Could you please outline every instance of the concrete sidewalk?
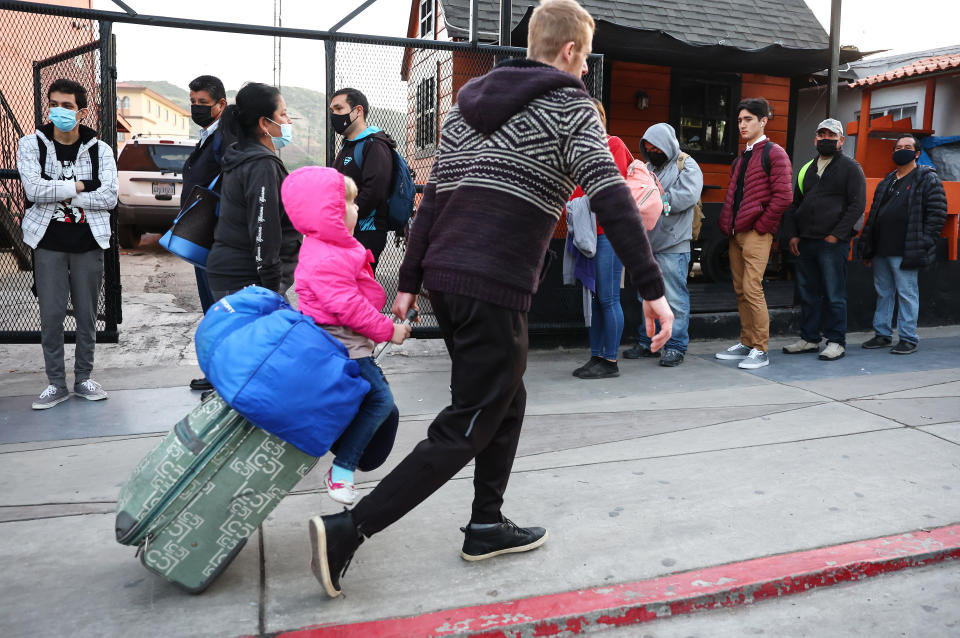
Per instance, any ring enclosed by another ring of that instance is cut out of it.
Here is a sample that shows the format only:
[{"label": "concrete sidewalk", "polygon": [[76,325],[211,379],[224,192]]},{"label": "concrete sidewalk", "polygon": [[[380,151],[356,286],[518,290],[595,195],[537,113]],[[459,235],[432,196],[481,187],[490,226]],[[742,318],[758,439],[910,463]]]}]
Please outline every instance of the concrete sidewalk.
[{"label": "concrete sidewalk", "polygon": [[[858,348],[869,335],[850,335],[849,355],[839,363],[779,354],[780,341],[771,345],[771,367],[749,374],[711,356],[728,343],[695,342],[683,366],[660,369],[654,360],[622,361],[620,378],[585,382],[569,374],[587,355],[579,350],[532,351],[527,374],[528,415],[503,513],[520,524],[542,524],[550,529],[550,541],[538,551],[471,564],[458,556],[472,492],[470,467],[404,519],[362,545],[343,581],[345,596],[330,601],[310,574],[306,519],[341,509],[321,489],[327,458],[279,506],[225,574],[202,596],[188,596],[142,568],[131,549],[114,542],[113,513],[117,492],[137,462],[199,398],[183,386],[198,371],[186,362],[125,369],[120,358],[96,376],[112,395],[99,405],[74,399],[47,412],[30,411],[37,372],[4,378],[0,401],[0,559],[3,636],[217,636],[262,635],[316,625],[356,623],[648,580],[672,573],[960,523],[960,327],[921,330],[921,351],[905,358]],[[716,613],[731,637],[765,630],[771,635],[945,636],[960,631],[956,562],[912,576],[906,572],[792,597],[789,606],[857,608],[879,595],[901,614],[861,635],[856,627],[816,628],[766,601],[736,612],[715,612],[613,630],[610,635],[716,635],[708,619]],[[448,402],[449,362],[436,344],[413,344],[388,357],[384,366],[401,409],[402,423],[394,453],[382,470],[359,476],[365,493],[421,438],[433,415]],[[916,593],[918,579],[934,590],[929,600]],[[916,606],[930,603],[939,613],[913,613]]]}]

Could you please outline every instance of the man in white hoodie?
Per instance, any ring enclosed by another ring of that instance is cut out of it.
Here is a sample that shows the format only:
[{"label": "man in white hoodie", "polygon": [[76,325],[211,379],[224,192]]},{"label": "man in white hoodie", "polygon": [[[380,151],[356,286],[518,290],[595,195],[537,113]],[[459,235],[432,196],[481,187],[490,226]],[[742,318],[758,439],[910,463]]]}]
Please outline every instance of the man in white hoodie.
[{"label": "man in white hoodie", "polygon": [[76,323],[76,353],[74,369],[74,393],[90,401],[106,399],[108,394],[90,376],[93,366],[96,331],[96,312],[104,265],[104,250],[110,246],[110,213],[117,203],[118,177],[112,148],[97,139],[95,130],[78,123],[88,115],[87,93],[83,86],[71,80],[61,79],[51,83],[47,94],[50,122],[18,142],[17,165],[28,203],[21,225],[24,242],[34,249],[34,273],[41,320],[41,341],[49,385],[31,405],[35,409],[51,408],[69,398],[64,365],[64,325],[68,296],[71,301]]},{"label": "man in white hoodie", "polygon": [[[655,173],[664,188],[670,210],[661,215],[656,225],[647,235],[664,279],[667,300],[674,315],[673,332],[659,356],[659,365],[674,368],[683,362],[689,340],[689,293],[686,285],[691,254],[692,230],[696,205],[700,199],[703,183],[703,173],[693,158],[681,152],[674,128],[668,123],[658,123],[648,128],[641,141],[641,152],[649,170]],[[645,334],[644,320],[640,321],[638,343],[623,353],[624,358],[658,357],[657,353],[651,352],[651,338]]]}]

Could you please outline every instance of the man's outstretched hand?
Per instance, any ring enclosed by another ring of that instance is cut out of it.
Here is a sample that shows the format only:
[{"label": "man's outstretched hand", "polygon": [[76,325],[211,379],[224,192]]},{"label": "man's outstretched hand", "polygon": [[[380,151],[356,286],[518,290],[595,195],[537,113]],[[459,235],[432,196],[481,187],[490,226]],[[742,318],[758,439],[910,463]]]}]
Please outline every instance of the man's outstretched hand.
[{"label": "man's outstretched hand", "polygon": [[398,292],[392,307],[392,312],[398,319],[403,320],[405,319],[410,308],[417,308],[416,301],[417,297],[415,294],[402,292]]},{"label": "man's outstretched hand", "polygon": [[[642,304],[645,321],[646,335],[651,338],[651,352],[658,352],[672,336],[672,327],[674,316],[664,296],[654,300],[644,300]],[[657,334],[655,320],[660,322],[660,330]]]}]

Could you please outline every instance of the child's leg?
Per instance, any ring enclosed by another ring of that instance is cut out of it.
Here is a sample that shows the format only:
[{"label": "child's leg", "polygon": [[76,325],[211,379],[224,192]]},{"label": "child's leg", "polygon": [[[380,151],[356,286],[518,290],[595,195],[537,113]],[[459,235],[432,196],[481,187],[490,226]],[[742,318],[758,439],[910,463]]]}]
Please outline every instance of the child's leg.
[{"label": "child's leg", "polygon": [[351,473],[355,470],[364,451],[377,430],[390,414],[394,405],[394,398],[383,373],[371,356],[355,360],[359,364],[361,376],[370,383],[371,388],[361,404],[359,412],[339,439],[338,452],[334,462],[334,473],[338,468]]}]

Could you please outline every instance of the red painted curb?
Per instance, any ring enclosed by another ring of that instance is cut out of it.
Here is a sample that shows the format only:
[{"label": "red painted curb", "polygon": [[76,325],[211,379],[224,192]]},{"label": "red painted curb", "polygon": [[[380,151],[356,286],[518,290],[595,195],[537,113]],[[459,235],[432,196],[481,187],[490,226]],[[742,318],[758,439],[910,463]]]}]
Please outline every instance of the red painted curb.
[{"label": "red painted curb", "polygon": [[900,570],[960,558],[960,524],[769,557],[674,574],[649,580],[478,606],[438,611],[418,616],[339,625],[320,625],[279,634],[277,638],[405,638],[461,636],[473,638],[534,638],[577,635],[592,629],[642,623],[659,618],[717,608],[737,606]]}]

